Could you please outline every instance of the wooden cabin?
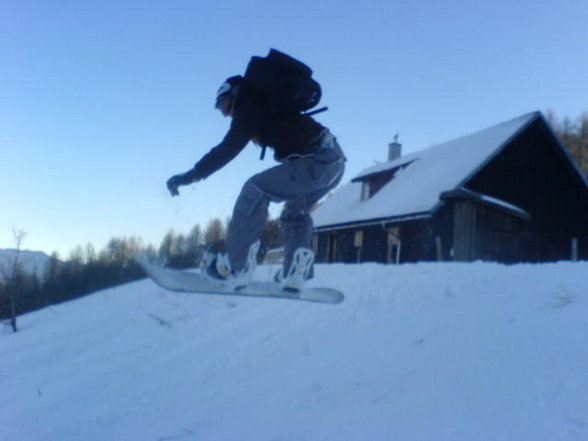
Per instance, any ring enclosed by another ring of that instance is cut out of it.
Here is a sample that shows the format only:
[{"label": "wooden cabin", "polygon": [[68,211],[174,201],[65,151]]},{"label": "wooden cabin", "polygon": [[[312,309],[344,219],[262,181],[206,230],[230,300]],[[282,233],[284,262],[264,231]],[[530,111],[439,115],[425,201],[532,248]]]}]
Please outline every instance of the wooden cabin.
[{"label": "wooden cabin", "polygon": [[[470,261],[480,260],[510,263],[588,259],[588,183],[540,112],[535,112],[404,157],[391,158],[386,162],[366,169],[324,201],[313,213],[315,227],[313,244],[318,262],[377,262],[392,263],[439,260]],[[398,150],[399,144],[393,143],[390,150]]]}]

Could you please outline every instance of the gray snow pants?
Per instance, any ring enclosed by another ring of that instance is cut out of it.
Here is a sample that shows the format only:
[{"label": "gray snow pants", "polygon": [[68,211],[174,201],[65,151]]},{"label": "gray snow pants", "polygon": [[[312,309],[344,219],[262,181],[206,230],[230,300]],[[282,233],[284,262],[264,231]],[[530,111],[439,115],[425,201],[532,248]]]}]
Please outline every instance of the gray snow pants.
[{"label": "gray snow pants", "polygon": [[284,229],[285,240],[284,263],[284,275],[289,269],[294,251],[299,247],[311,248],[312,229],[313,225],[309,212],[313,205],[317,202],[339,183],[343,175],[345,158],[341,148],[334,137],[326,130],[316,142],[319,144],[317,152],[307,156],[290,158],[285,162],[253,176],[246,181],[235,204],[227,234],[226,249],[233,271],[237,272],[244,268],[249,248],[259,238],[267,220],[269,202],[285,202],[285,206],[280,218]]}]

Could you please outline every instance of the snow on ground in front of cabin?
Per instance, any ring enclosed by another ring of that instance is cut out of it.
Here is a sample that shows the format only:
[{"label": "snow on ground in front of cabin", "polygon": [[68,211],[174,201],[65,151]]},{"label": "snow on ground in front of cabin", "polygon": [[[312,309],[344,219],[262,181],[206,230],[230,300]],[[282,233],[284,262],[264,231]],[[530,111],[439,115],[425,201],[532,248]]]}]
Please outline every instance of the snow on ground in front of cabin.
[{"label": "snow on ground in front of cabin", "polygon": [[[0,438],[13,441],[260,440],[274,441],[381,440],[504,440],[588,440],[588,292],[586,286],[588,262],[506,266],[487,263],[423,263],[392,266],[373,264],[349,265],[317,265],[315,284],[343,289],[347,298],[341,305],[325,305],[285,300],[170,293],[159,288],[146,279],[19,317],[20,332],[12,334],[6,326],[0,336]],[[272,269],[260,267],[256,278],[268,278]]]}]

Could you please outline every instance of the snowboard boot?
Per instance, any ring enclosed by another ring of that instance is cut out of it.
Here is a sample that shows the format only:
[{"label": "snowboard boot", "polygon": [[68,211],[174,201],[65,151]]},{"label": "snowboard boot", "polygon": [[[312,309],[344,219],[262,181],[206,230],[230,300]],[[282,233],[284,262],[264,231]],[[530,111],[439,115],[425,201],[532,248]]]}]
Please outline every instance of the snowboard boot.
[{"label": "snowboard boot", "polygon": [[202,257],[199,265],[200,267],[200,272],[207,277],[221,281],[226,280],[230,275],[230,265],[227,258],[223,254],[206,251]]},{"label": "snowboard boot", "polygon": [[250,283],[256,268],[257,260],[257,254],[259,250],[260,242],[256,241],[249,249],[248,255],[245,267],[240,271],[234,272],[231,267],[227,254],[206,252],[203,257],[200,264],[202,274],[223,284],[230,286],[235,289],[239,289],[244,287]]},{"label": "snowboard boot", "polygon": [[206,250],[203,254],[199,262],[198,263],[199,272],[205,276],[207,272],[209,267],[213,264],[213,262],[216,258],[216,253]]},{"label": "snowboard boot", "polygon": [[314,261],[314,255],[313,251],[307,248],[301,248],[303,247],[297,249],[294,253],[291,264],[286,277],[282,277],[283,275],[281,270],[274,278],[275,280],[281,278],[282,289],[286,291],[296,293],[300,291],[304,285],[305,282],[309,277]]}]

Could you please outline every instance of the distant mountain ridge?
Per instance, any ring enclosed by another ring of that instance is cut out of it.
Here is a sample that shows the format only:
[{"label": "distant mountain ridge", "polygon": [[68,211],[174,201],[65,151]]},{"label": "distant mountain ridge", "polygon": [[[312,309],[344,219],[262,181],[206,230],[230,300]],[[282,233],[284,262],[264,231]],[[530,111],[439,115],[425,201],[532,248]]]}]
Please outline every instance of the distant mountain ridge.
[{"label": "distant mountain ridge", "polygon": [[[20,266],[26,273],[39,275],[39,277],[43,277],[47,263],[49,262],[50,258],[46,253],[38,251],[21,250],[19,258]],[[3,279],[11,273],[14,260],[17,250],[15,249],[0,249],[0,279]]]}]

